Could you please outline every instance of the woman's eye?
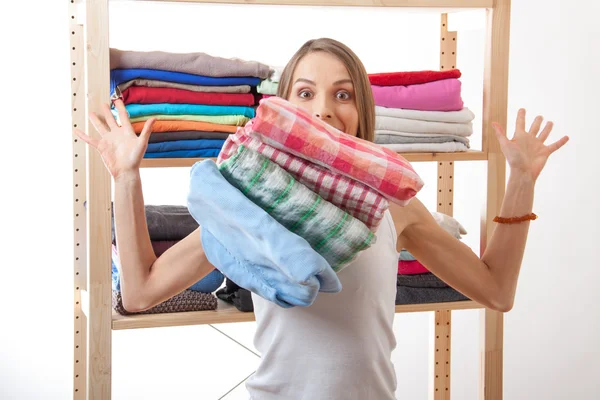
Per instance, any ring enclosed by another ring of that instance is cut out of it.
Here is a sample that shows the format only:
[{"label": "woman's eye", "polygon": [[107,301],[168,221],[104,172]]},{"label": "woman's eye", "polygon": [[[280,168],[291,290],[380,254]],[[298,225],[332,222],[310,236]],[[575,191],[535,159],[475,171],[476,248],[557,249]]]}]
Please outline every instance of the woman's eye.
[{"label": "woman's eye", "polygon": [[336,97],[340,100],[349,100],[351,97],[349,93],[344,91],[336,93]]},{"label": "woman's eye", "polygon": [[308,91],[301,91],[298,95],[299,97],[304,98],[306,99],[311,97],[313,95]]}]

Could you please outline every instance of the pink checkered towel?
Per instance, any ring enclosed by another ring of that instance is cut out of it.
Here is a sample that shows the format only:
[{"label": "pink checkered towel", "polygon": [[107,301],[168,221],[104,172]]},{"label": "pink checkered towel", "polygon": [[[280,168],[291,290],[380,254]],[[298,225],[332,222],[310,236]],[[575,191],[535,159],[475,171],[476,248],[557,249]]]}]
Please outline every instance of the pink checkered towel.
[{"label": "pink checkered towel", "polygon": [[343,175],[370,187],[388,199],[403,206],[407,204],[423,186],[423,182],[407,160],[399,154],[377,144],[345,134],[339,130],[312,116],[305,110],[279,97],[272,97],[261,100],[254,119],[247,123],[243,130],[250,136],[277,149],[291,154],[323,167],[337,174]]},{"label": "pink checkered towel", "polygon": [[341,174],[337,174],[310,162],[272,147],[247,134],[244,128],[238,128],[236,134],[229,135],[222,148],[217,160],[218,165],[237,153],[238,147],[242,145],[261,154],[277,164],[293,176],[299,182],[328,201],[364,223],[371,231],[375,232],[389,206],[389,201],[373,189]]}]

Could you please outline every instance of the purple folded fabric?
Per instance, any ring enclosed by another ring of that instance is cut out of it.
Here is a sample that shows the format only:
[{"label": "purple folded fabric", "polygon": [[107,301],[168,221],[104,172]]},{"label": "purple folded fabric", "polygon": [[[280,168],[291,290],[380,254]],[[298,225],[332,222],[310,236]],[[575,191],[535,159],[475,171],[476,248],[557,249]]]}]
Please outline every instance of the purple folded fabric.
[{"label": "purple folded fabric", "polygon": [[382,86],[372,85],[373,94],[376,105],[389,108],[397,108],[428,111],[458,111],[462,110],[464,106],[461,94],[461,81],[457,79],[447,79],[421,84],[403,86]]}]

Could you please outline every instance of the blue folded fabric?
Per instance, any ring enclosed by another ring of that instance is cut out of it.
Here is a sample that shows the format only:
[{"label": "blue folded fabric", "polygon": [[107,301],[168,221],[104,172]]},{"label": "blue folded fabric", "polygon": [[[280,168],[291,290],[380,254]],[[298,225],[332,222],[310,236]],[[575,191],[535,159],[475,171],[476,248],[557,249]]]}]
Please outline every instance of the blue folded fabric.
[{"label": "blue folded fabric", "polygon": [[209,261],[227,277],[240,286],[284,308],[311,305],[319,292],[337,293],[343,288],[336,274],[324,258],[311,248],[310,244],[304,239],[288,230],[262,209],[247,198],[221,175],[214,161],[205,160],[194,164],[190,173],[190,185],[187,200],[188,209],[201,228],[201,238],[203,247]]},{"label": "blue folded fabric", "polygon": [[224,146],[225,140],[219,139],[194,139],[192,140],[183,140],[151,143],[149,143],[146,150],[147,153],[165,152],[169,151],[188,150],[215,149],[220,149]]},{"label": "blue folded fabric", "polygon": [[217,157],[221,150],[220,148],[218,149],[207,149],[187,150],[183,150],[160,152],[147,152],[144,154],[144,158],[213,158]]},{"label": "blue folded fabric", "polygon": [[205,86],[231,86],[242,85],[259,86],[261,79],[256,77],[213,77],[183,73],[162,70],[144,69],[113,69],[110,73],[110,91],[112,96],[117,85],[135,79],[146,79]]},{"label": "blue folded fabric", "polygon": [[183,104],[161,103],[153,104],[131,104],[125,105],[130,118],[158,115],[194,115],[217,116],[240,115],[250,118],[254,118],[255,114],[254,108],[246,106],[203,105],[201,104]]}]

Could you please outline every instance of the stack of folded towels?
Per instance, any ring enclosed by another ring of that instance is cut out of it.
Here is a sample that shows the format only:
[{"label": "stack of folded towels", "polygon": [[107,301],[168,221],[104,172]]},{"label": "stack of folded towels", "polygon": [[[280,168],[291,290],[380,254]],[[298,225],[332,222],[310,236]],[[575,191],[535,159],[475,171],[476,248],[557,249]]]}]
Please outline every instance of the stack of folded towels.
[{"label": "stack of folded towels", "polygon": [[472,122],[475,115],[464,104],[461,95],[460,69],[443,71],[414,71],[370,74],[369,76],[376,107],[376,121],[375,142],[396,152],[463,152],[470,148],[469,138],[473,132]]},{"label": "stack of folded towels", "polygon": [[[145,210],[147,225],[153,249],[157,258],[171,247],[197,229],[198,225],[185,206],[169,205],[146,205]],[[221,286],[225,278],[220,271],[215,270],[182,292],[148,310],[140,312],[144,314],[212,310],[216,309],[217,304],[216,296],[211,294]],[[121,298],[119,250],[115,242],[114,217],[113,219],[112,271],[113,309],[123,315],[133,314],[124,309]]]},{"label": "stack of folded towels", "polygon": [[205,160],[192,166],[188,208],[201,227],[202,242],[209,261],[237,284],[283,307],[311,304],[318,292],[337,292],[342,289],[337,274],[376,241],[376,233],[390,200],[405,206],[423,186],[423,182],[407,161],[395,152],[361,139],[346,135],[278,96],[261,100],[255,118],[227,139],[216,161]]},{"label": "stack of folded towels", "polygon": [[[170,53],[158,51],[141,52],[110,49],[111,98],[122,98],[125,104],[134,129],[137,134],[141,133],[145,122],[151,118],[156,118],[144,158],[173,158],[216,157],[228,135],[247,122],[255,115],[256,98],[253,92],[259,84],[273,74],[269,66],[253,61],[215,57],[204,53]],[[119,117],[115,109],[114,114]]]},{"label": "stack of folded towels", "polygon": [[[432,273],[411,254],[406,249],[402,249],[400,253],[398,266],[396,304],[418,304],[469,300],[469,299],[451,287]],[[467,232],[463,226],[454,218],[445,214],[433,211],[432,215],[439,225],[450,234],[460,240]]]}]

